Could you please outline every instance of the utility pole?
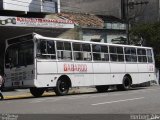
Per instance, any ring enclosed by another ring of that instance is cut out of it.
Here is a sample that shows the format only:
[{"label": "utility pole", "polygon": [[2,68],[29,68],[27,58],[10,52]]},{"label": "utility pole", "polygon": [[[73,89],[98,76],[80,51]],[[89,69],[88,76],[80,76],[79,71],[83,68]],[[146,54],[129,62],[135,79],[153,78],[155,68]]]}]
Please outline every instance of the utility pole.
[{"label": "utility pole", "polygon": [[[123,4],[124,2],[125,6],[124,4],[125,9],[124,13],[125,11],[124,15],[125,14],[126,27],[127,41],[128,46],[130,43],[130,38],[129,34],[131,33],[129,33],[130,27],[130,20],[133,19],[133,18],[130,17],[129,10],[135,9],[135,6],[141,5],[142,8],[143,5],[147,5],[149,2],[145,0],[146,1],[142,0],[137,2],[138,1],[134,2],[133,0],[125,0],[127,1],[124,0]],[[134,16],[134,18],[137,17],[138,16]]]},{"label": "utility pole", "polygon": [[130,26],[129,13],[129,0],[127,0],[126,5],[126,24],[127,22],[126,27],[127,41],[128,46],[130,44],[129,31],[130,27],[128,26]]}]

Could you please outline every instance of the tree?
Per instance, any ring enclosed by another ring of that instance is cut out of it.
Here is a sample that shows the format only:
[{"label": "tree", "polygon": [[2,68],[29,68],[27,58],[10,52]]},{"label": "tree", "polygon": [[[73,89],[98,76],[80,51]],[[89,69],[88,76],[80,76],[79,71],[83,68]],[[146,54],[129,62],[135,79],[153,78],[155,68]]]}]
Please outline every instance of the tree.
[{"label": "tree", "polygon": [[160,22],[155,23],[141,24],[138,24],[133,27],[132,26],[131,33],[131,43],[134,44],[140,44],[146,46],[153,47],[155,55],[156,65],[156,67],[160,68]]}]

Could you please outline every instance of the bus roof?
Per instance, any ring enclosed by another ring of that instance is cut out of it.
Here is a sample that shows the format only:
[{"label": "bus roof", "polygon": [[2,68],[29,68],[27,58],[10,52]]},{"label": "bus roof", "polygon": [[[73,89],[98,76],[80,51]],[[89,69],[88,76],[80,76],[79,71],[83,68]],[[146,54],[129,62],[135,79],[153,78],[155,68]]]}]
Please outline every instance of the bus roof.
[{"label": "bus roof", "polygon": [[126,45],[120,44],[106,43],[95,42],[87,41],[78,40],[68,39],[58,38],[46,37],[35,33],[35,37],[38,39],[45,39],[57,41],[61,41],[74,42],[79,42],[86,43],[99,44],[104,45],[117,46],[131,47],[135,47],[140,48],[138,47],[143,48],[147,48],[152,49],[152,47],[136,46],[134,45]]},{"label": "bus roof", "polygon": [[61,41],[76,42],[89,43],[96,44],[107,45],[112,46],[131,47],[140,48],[144,48],[153,49],[150,47],[139,46],[131,45],[126,45],[120,44],[106,43],[95,42],[87,41],[78,40],[68,39],[58,38],[46,37],[39,34],[33,32],[33,33],[26,34],[14,37],[6,40],[6,42],[13,41],[18,38],[24,38],[28,36],[32,37],[32,39],[36,38],[37,39],[44,39],[48,40]]}]

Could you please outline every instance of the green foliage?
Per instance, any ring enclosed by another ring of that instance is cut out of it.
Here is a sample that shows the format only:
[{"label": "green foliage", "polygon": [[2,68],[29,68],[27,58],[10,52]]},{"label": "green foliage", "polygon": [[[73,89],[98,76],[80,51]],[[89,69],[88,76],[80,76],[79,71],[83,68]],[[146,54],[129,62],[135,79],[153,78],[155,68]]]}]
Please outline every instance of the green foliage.
[{"label": "green foliage", "polygon": [[160,22],[156,22],[158,23],[148,24],[138,24],[133,27],[130,32],[131,37],[132,41],[130,41],[134,44],[140,43],[140,39],[141,40],[143,39],[145,42],[145,46],[148,46],[153,47],[155,54],[156,63],[157,67],[159,67],[160,69]]},{"label": "green foliage", "polygon": [[115,38],[111,40],[112,43],[117,44],[127,44],[127,39],[123,37],[117,37],[119,38]]}]

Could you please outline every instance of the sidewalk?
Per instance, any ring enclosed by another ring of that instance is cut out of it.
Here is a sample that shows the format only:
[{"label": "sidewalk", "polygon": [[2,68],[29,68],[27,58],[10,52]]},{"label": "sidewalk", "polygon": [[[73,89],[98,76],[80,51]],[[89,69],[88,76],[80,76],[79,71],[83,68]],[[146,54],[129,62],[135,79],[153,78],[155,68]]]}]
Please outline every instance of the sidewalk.
[{"label": "sidewalk", "polygon": [[27,97],[31,97],[32,95],[30,93],[29,89],[17,89],[13,91],[8,91],[2,92],[2,93],[4,97],[4,99],[14,99]]},{"label": "sidewalk", "polygon": [[[17,89],[13,91],[9,91],[3,92],[4,99],[20,99],[33,97],[32,94],[31,94],[29,89]],[[74,88],[70,89],[69,94],[74,94],[83,93],[96,92],[96,89],[91,87],[81,87],[79,88]],[[55,92],[54,91],[50,91],[48,92],[44,92],[43,96],[51,96],[55,95]]]}]

